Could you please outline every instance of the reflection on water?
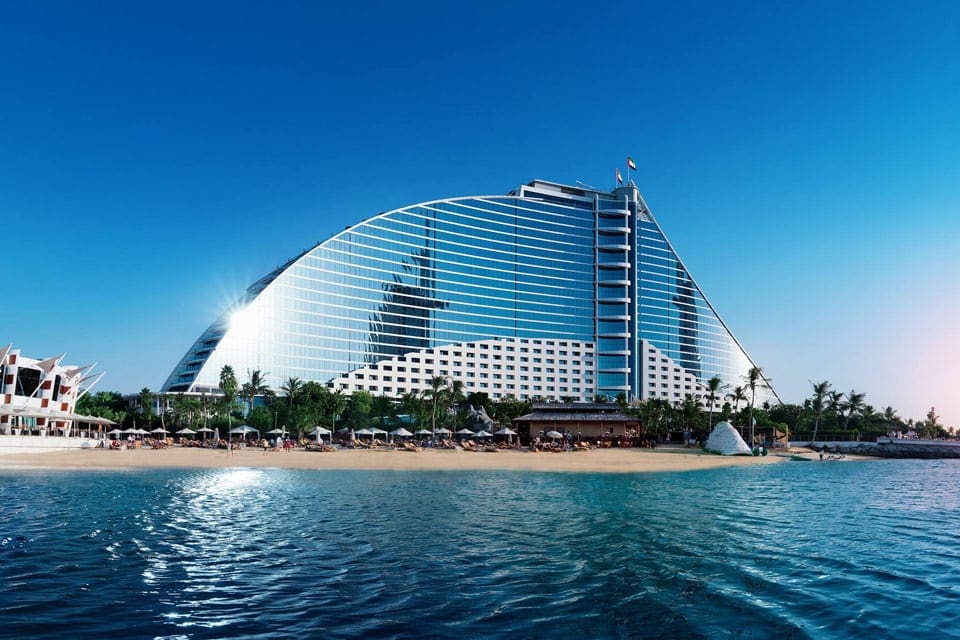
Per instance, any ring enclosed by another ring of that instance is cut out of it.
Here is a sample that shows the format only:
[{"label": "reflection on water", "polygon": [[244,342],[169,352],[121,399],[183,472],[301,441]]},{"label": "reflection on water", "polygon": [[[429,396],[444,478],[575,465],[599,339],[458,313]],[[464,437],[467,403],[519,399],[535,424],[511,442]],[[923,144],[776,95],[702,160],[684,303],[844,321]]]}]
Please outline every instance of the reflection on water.
[{"label": "reflection on water", "polygon": [[320,637],[742,637],[746,638],[949,637],[958,622],[960,565],[954,534],[960,529],[960,464],[953,462],[887,461],[746,467],[693,473],[640,475],[309,471],[236,469],[129,473],[0,473],[0,637],[259,638]]}]

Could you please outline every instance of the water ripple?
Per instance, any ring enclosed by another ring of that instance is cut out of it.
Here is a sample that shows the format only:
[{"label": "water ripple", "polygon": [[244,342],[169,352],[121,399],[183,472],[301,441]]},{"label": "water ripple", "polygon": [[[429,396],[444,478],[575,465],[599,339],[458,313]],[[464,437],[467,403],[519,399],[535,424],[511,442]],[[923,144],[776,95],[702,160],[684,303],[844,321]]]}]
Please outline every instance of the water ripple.
[{"label": "water ripple", "polygon": [[875,463],[772,465],[680,474],[606,475],[514,473],[413,473],[239,469],[126,473],[0,473],[0,638],[486,638],[839,638],[960,637],[960,555],[954,540],[960,525],[960,463],[888,460]]}]

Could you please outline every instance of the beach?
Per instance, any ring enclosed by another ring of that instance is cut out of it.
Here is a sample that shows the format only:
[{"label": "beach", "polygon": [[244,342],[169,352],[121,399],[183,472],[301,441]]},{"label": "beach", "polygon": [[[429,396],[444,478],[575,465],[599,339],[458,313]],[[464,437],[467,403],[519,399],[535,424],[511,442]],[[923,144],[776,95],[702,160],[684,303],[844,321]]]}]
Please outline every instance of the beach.
[{"label": "beach", "polygon": [[244,448],[230,453],[226,450],[185,447],[173,447],[165,449],[133,449],[129,450],[79,449],[32,453],[11,453],[0,457],[0,468],[35,468],[69,470],[122,470],[168,468],[212,468],[245,467],[302,469],[339,469],[416,471],[495,470],[523,470],[545,472],[616,473],[687,471],[744,465],[780,463],[788,460],[781,457],[722,456],[703,453],[697,449],[678,447],[663,447],[655,450],[635,448],[536,453],[526,450],[504,450],[492,453],[444,449],[428,449],[418,452],[383,449],[343,449],[335,452],[287,451],[264,451],[258,448]]}]

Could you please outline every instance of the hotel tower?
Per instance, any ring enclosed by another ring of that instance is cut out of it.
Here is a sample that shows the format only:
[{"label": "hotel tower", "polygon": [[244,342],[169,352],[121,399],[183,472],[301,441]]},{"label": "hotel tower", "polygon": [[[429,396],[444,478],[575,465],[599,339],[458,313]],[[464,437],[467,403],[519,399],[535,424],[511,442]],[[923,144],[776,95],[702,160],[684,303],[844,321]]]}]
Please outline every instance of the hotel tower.
[{"label": "hotel tower", "polygon": [[[359,390],[395,397],[429,388],[434,375],[462,381],[465,392],[486,392],[493,400],[505,397],[590,400],[599,394],[613,397],[623,393],[631,399],[703,397],[707,380],[716,375],[727,385],[738,385],[754,364],[683,264],[632,182],[608,192],[535,180],[503,196],[470,196],[430,201],[376,215],[343,230],[258,280],[195,341],[165,382],[163,392],[217,392],[221,367],[230,364],[242,379],[247,369],[268,372],[267,383],[276,390],[290,377],[316,381],[347,393]],[[756,400],[776,399],[773,389],[763,389]]]}]

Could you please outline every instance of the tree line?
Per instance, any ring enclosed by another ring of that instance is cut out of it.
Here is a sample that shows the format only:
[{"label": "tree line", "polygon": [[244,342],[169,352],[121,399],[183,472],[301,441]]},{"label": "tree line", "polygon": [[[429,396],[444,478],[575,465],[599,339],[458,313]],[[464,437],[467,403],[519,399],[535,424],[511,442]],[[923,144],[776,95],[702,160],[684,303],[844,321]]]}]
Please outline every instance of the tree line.
[{"label": "tree line", "polygon": [[266,384],[267,374],[259,370],[249,371],[246,380],[240,384],[232,367],[228,365],[221,370],[219,383],[222,394],[212,395],[167,394],[163,402],[163,410],[157,411],[157,395],[145,387],[139,394],[136,407],[132,409],[119,393],[110,391],[82,397],[75,408],[79,413],[112,419],[126,427],[138,426],[149,430],[158,426],[174,431],[184,428],[210,427],[225,434],[225,429],[244,423],[263,433],[275,429],[281,429],[299,438],[312,432],[317,425],[335,430],[347,429],[358,430],[369,426],[392,427],[403,424],[431,430],[447,428],[455,431],[468,425],[471,414],[470,408],[482,409],[495,421],[509,425],[513,419],[530,411],[531,402],[509,397],[494,402],[486,393],[464,393],[462,381],[440,376],[431,379],[430,387],[420,392],[409,392],[397,399],[364,391],[356,391],[349,395],[316,382],[290,377],[276,391]]},{"label": "tree line", "polygon": [[[239,382],[231,365],[222,367],[219,381],[222,394],[167,395],[162,403],[156,403],[157,396],[146,387],[139,394],[137,407],[131,408],[119,392],[107,391],[81,397],[76,406],[77,413],[108,418],[128,427],[179,429],[206,427],[222,431],[243,422],[263,433],[277,428],[301,438],[319,425],[332,429],[391,428],[401,424],[433,431],[442,427],[455,431],[470,425],[471,408],[482,409],[496,422],[506,425],[531,410],[531,404],[544,399],[521,400],[508,395],[497,402],[484,393],[464,393],[462,380],[438,376],[431,379],[429,388],[394,398],[358,390],[349,395],[319,383],[290,376],[277,391],[266,385],[267,374],[260,370],[248,371],[246,381]],[[734,425],[749,443],[757,433],[788,433],[791,440],[871,440],[895,430],[916,433],[919,437],[938,438],[954,437],[955,429],[943,426],[932,408],[923,420],[902,419],[891,406],[879,410],[866,402],[866,394],[852,390],[842,393],[826,381],[811,383],[811,395],[800,404],[756,404],[757,392],[768,385],[760,367],[753,367],[737,386],[726,385],[718,376],[707,381],[703,397],[688,395],[678,403],[659,398],[629,402],[623,393],[611,401],[607,396],[595,396],[595,402],[613,402],[639,423],[638,436],[662,441],[672,434],[687,432],[702,441],[716,422],[724,419]]]}]

